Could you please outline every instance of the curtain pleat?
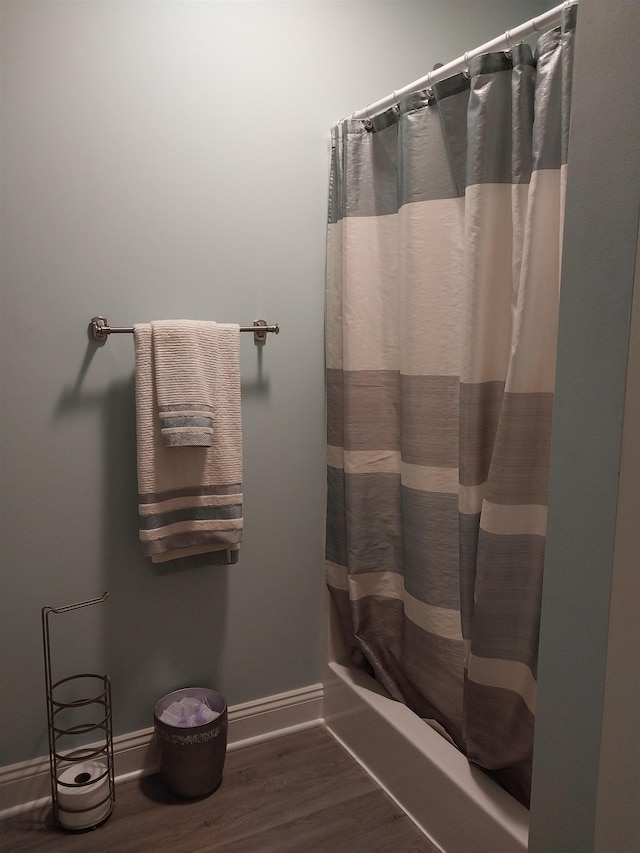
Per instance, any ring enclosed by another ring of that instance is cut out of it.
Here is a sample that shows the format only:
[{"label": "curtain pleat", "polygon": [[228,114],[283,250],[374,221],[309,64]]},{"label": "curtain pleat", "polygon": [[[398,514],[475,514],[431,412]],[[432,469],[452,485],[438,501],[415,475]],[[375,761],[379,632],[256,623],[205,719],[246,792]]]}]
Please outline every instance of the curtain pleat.
[{"label": "curtain pleat", "polygon": [[440,726],[470,760],[489,771],[519,800],[528,803],[535,705],[537,648],[546,520],[546,498],[554,372],[574,7],[565,12],[563,27],[541,36],[535,55],[527,45],[472,60],[469,78],[461,75],[408,98],[367,125],[345,119],[334,129],[327,248],[327,450],[328,478],[326,576],[351,661],[374,675],[393,697]]}]

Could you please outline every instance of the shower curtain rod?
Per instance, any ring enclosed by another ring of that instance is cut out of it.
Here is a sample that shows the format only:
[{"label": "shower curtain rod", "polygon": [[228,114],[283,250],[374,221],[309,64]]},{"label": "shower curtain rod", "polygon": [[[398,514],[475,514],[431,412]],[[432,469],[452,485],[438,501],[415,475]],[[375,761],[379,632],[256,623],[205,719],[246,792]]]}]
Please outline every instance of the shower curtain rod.
[{"label": "shower curtain rod", "polygon": [[551,28],[561,20],[564,9],[576,4],[579,0],[565,0],[565,2],[487,42],[472,50],[468,51],[462,56],[430,72],[425,76],[415,81],[360,110],[355,111],[350,117],[351,120],[367,120],[389,108],[398,104],[399,98],[427,88],[458,73],[468,70],[470,60],[477,56],[495,51],[510,49],[529,36]]}]

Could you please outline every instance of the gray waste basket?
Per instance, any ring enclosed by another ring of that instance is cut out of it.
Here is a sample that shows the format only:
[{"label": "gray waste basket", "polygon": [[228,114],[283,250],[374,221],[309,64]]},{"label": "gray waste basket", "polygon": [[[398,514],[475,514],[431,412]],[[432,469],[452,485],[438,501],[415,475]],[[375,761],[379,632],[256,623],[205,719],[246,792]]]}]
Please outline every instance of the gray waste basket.
[{"label": "gray waste basket", "polygon": [[[186,688],[169,693],[157,702],[154,712],[154,725],[160,753],[160,774],[167,788],[175,795],[182,798],[200,798],[212,793],[220,786],[226,754],[228,721],[226,700],[219,692],[205,688]],[[205,700],[209,707],[220,714],[216,719],[201,725],[186,727],[170,725],[160,719],[163,712],[173,703],[186,697]]]}]

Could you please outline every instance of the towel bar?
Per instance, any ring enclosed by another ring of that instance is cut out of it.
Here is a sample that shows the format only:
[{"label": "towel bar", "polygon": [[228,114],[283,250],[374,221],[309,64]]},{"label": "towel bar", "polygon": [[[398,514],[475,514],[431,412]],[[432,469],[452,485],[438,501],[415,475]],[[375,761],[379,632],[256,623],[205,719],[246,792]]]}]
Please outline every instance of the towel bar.
[{"label": "towel bar", "polygon": [[[133,334],[133,327],[113,327],[109,326],[108,321],[105,317],[100,316],[96,316],[91,319],[89,326],[89,333],[92,340],[100,343],[104,343],[110,334]],[[266,333],[279,334],[279,324],[269,325],[263,320],[259,320],[254,321],[253,326],[240,327],[240,332],[254,332],[254,343],[266,343]]]}]

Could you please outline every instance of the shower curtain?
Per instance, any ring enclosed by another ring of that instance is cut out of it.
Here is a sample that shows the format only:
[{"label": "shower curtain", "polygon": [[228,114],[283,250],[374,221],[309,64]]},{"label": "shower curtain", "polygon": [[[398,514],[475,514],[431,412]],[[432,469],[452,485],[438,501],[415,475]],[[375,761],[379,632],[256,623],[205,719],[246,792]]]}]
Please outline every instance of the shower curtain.
[{"label": "shower curtain", "polygon": [[549,444],[554,380],[561,246],[575,7],[568,8],[561,27],[540,37],[534,54],[526,44],[471,60],[469,71],[405,99],[390,110],[365,122],[344,120],[333,129],[327,256],[327,513],[326,578],[351,662],[372,674],[392,696],[423,717],[523,803],[529,800],[536,689],[536,665],[545,534]]}]

